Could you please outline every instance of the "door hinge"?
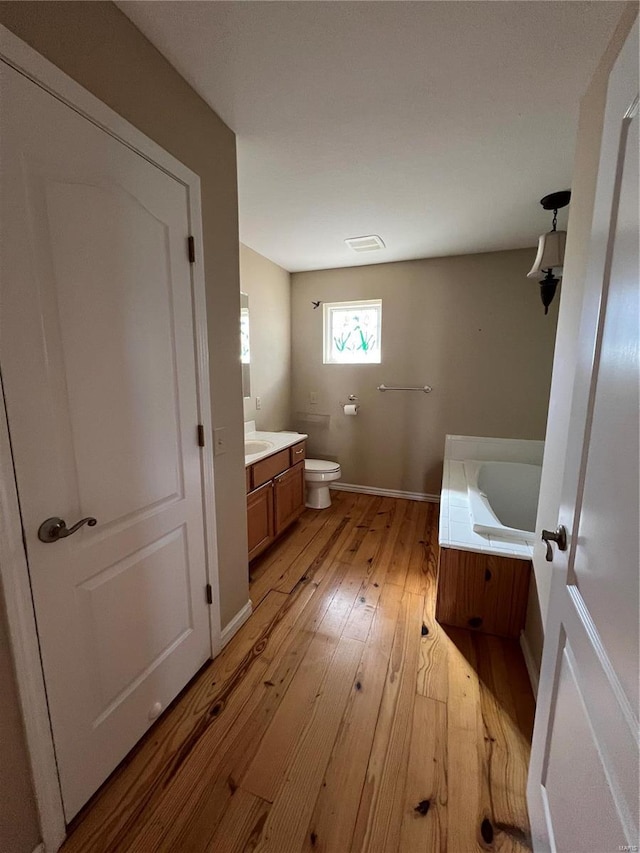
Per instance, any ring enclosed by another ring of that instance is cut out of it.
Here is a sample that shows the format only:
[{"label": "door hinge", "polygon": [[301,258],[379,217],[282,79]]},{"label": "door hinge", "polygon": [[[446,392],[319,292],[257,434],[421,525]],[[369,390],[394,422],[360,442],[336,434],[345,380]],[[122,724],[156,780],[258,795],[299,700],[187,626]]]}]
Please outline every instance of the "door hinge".
[{"label": "door hinge", "polygon": [[198,424],[197,428],[198,446],[203,448],[205,445],[205,436],[204,427],[202,424]]},{"label": "door hinge", "polygon": [[206,588],[206,599],[207,603],[211,605],[213,602],[213,597],[212,588],[211,584],[207,584],[205,590]]},{"label": "door hinge", "polygon": [[190,235],[188,238],[188,257],[190,263],[195,263],[196,258],[195,255],[195,242],[194,237]]}]

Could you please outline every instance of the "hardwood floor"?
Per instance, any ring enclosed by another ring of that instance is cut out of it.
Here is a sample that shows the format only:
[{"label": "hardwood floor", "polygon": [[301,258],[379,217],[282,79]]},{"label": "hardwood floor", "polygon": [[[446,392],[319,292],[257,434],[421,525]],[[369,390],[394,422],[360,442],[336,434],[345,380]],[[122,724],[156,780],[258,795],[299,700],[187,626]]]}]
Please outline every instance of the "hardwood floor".
[{"label": "hardwood floor", "polygon": [[76,821],[63,851],[138,851],[142,853],[201,851],[294,851],[412,853],[531,850],[524,789],[535,705],[517,642],[439,626],[435,621],[437,549],[437,505],[334,491],[332,508],[319,512],[308,509],[291,530],[252,565],[253,615],[215,661],[205,667],[121,766]]}]

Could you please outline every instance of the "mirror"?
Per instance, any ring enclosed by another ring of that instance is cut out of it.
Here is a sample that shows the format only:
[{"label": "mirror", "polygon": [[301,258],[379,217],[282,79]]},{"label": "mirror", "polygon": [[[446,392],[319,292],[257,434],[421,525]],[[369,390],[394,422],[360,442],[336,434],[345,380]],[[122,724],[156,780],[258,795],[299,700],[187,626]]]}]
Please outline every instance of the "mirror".
[{"label": "mirror", "polygon": [[241,292],[240,334],[241,346],[242,381],[243,397],[247,398],[251,396],[250,383],[250,345],[249,322],[249,305],[248,294]]}]

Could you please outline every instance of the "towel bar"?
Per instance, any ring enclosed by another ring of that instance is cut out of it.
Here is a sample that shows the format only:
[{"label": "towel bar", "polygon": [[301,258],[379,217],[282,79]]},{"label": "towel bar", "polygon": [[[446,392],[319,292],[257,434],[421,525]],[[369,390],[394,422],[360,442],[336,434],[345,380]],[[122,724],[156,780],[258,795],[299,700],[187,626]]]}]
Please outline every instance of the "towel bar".
[{"label": "towel bar", "polygon": [[382,392],[389,391],[421,391],[425,393],[429,393],[432,391],[432,387],[428,385],[420,386],[387,386],[383,384],[377,387],[377,390]]}]

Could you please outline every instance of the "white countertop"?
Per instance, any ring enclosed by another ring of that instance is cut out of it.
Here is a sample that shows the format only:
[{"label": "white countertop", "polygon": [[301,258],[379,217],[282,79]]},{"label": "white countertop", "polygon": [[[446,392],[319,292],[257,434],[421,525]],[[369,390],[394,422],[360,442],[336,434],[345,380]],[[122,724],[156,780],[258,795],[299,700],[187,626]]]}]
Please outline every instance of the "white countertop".
[{"label": "white countertop", "polygon": [[245,423],[245,432],[244,437],[245,441],[262,441],[269,442],[271,446],[264,450],[254,454],[245,455],[245,467],[261,460],[308,438],[308,435],[295,432],[277,432],[255,431],[255,421]]}]

